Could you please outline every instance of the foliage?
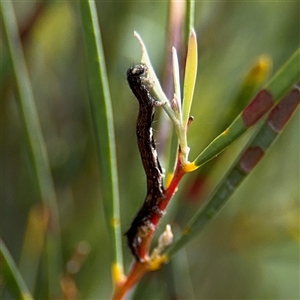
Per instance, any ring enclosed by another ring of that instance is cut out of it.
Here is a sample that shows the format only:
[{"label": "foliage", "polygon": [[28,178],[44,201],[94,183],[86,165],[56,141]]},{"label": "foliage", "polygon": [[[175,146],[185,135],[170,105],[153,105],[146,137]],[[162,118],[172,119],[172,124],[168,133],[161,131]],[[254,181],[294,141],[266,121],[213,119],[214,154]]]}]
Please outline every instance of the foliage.
[{"label": "foliage", "polygon": [[[111,249],[106,227],[104,209],[103,174],[99,175],[97,142],[94,137],[87,81],[88,70],[79,4],[72,2],[51,2],[39,3],[14,2],[29,79],[43,138],[47,150],[55,190],[61,236],[61,253],[53,253],[44,232],[52,232],[51,207],[46,206],[36,181],[36,171],[32,167],[24,123],[21,117],[18,94],[9,57],[8,44],[2,33],[1,68],[1,151],[2,176],[1,217],[2,238],[34,298],[45,298],[56,293],[57,287],[52,287],[47,278],[50,270],[57,273],[50,278],[61,285],[66,298],[75,299],[79,292],[82,299],[107,299],[111,294],[112,287],[110,271]],[[299,213],[299,114],[298,111],[284,132],[265,158],[233,196],[228,204],[201,235],[175,255],[168,265],[155,273],[146,275],[135,292],[135,298],[163,299],[170,297],[198,299],[235,298],[254,298],[291,299],[299,297],[298,225]],[[195,118],[188,131],[190,157],[195,158],[236,116],[245,106],[244,102],[234,113],[228,113],[241,85],[246,72],[259,55],[266,54],[273,58],[273,75],[299,47],[299,3],[283,3],[197,2],[195,8],[195,29],[198,38],[199,58],[198,74],[191,113]],[[96,2],[100,25],[114,118],[116,150],[120,196],[121,232],[125,233],[144,198],[145,182],[134,135],[137,104],[126,83],[125,74],[129,65],[139,60],[141,54],[139,45],[133,37],[133,31],[137,30],[145,41],[158,77],[164,81],[166,28],[167,2],[109,2]],[[215,187],[253,132],[250,132],[202,170],[186,175],[159,228],[160,233],[167,223],[171,222],[176,240],[181,231]],[[156,115],[159,122],[155,124],[159,154],[165,167],[168,160],[165,113]],[[128,248],[123,247],[125,270],[129,269],[131,258]],[[12,296],[6,285],[1,287],[4,300]],[[58,263],[58,270],[49,268]],[[56,260],[54,255],[60,255],[61,259]],[[18,68],[15,73],[24,74]]]}]

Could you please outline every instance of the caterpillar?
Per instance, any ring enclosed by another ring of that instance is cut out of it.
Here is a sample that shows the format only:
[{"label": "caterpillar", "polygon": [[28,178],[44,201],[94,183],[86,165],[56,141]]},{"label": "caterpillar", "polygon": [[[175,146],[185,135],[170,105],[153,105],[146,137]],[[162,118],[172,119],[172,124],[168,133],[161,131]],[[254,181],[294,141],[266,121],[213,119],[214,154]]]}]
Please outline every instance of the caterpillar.
[{"label": "caterpillar", "polygon": [[142,260],[139,254],[139,248],[142,236],[147,234],[148,231],[154,227],[150,220],[154,213],[162,214],[158,207],[159,201],[164,198],[163,175],[162,169],[159,162],[153,136],[152,125],[155,112],[155,107],[163,104],[155,99],[151,94],[149,90],[149,84],[146,77],[148,69],[145,64],[138,64],[131,67],[127,71],[127,80],[132,91],[139,103],[139,111],[136,126],[136,130],[137,142],[141,158],[147,181],[147,192],[145,200],[142,206],[125,235],[127,235],[128,245],[132,253],[138,261]]}]

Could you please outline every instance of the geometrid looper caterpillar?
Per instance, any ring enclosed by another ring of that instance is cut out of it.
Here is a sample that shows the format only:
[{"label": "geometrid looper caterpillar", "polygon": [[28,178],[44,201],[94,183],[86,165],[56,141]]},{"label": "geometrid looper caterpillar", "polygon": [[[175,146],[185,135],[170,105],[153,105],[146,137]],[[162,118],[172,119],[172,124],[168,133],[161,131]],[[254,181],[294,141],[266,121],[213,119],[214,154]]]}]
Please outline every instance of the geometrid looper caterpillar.
[{"label": "geometrid looper caterpillar", "polygon": [[146,76],[148,69],[145,64],[137,64],[127,70],[127,79],[130,87],[135,96],[138,100],[139,104],[139,110],[136,127],[137,142],[147,180],[147,194],[143,205],[136,216],[126,234],[128,241],[128,245],[130,248],[132,253],[138,261],[142,261],[139,252],[139,248],[142,239],[153,226],[151,222],[151,216],[154,214],[162,214],[158,206],[160,200],[164,198],[163,175],[162,169],[159,162],[156,149],[152,131],[152,126],[155,110],[155,106],[160,106],[164,104],[155,99],[150,93],[149,88],[150,88]]}]

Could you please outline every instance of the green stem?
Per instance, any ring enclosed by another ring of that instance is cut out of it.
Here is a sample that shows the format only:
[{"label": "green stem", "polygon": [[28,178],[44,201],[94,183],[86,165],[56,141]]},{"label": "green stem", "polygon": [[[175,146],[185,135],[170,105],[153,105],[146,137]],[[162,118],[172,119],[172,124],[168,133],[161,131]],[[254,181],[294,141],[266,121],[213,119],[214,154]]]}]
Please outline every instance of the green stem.
[{"label": "green stem", "polygon": [[186,9],[187,11],[186,16],[186,20],[184,28],[185,28],[184,41],[184,45],[187,45],[188,43],[189,37],[191,32],[194,28],[194,24],[195,6],[195,1],[193,0],[187,0],[186,3]]}]

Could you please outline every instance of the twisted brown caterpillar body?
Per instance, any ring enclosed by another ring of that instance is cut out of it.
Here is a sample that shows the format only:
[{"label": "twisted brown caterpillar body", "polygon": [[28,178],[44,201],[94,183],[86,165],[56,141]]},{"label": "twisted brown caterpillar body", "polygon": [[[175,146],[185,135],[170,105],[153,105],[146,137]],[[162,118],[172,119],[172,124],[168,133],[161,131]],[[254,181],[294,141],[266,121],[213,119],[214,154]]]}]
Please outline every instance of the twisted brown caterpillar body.
[{"label": "twisted brown caterpillar body", "polygon": [[152,130],[152,124],[156,106],[163,105],[159,102],[150,94],[149,88],[149,84],[147,84],[145,76],[148,70],[146,65],[142,64],[139,64],[132,67],[127,70],[127,80],[132,91],[139,102],[139,112],[136,127],[137,142],[147,180],[147,194],[143,205],[136,216],[126,234],[129,246],[133,255],[140,261],[141,259],[138,251],[142,236],[147,234],[147,233],[153,226],[150,220],[153,213],[160,213],[158,206],[159,201],[164,197],[163,178],[163,174],[157,155]]}]

